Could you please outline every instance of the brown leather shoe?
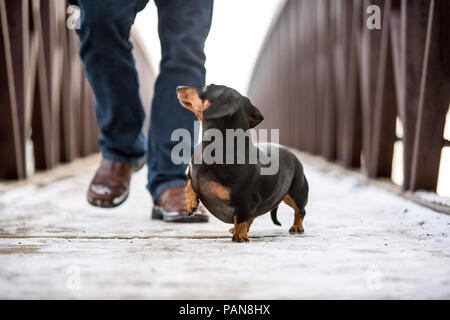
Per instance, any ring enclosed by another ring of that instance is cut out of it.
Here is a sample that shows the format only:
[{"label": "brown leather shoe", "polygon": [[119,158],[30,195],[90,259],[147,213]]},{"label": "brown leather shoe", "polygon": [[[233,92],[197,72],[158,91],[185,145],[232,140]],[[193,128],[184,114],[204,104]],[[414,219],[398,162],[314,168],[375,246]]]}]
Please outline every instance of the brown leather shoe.
[{"label": "brown leather shoe", "polygon": [[142,168],[144,161],[141,162],[136,166],[126,163],[102,159],[100,166],[97,170],[95,175],[89,187],[87,195],[87,200],[91,205],[104,208],[109,208],[116,207],[123,203],[128,198],[131,177],[132,173]]},{"label": "brown leather shoe", "polygon": [[152,211],[152,219],[158,219],[163,220],[166,222],[189,222],[193,223],[204,222],[209,222],[209,216],[205,212],[206,210],[201,205],[199,208],[193,215],[189,215],[186,208],[185,187],[173,187],[164,191],[159,198],[154,204]]}]

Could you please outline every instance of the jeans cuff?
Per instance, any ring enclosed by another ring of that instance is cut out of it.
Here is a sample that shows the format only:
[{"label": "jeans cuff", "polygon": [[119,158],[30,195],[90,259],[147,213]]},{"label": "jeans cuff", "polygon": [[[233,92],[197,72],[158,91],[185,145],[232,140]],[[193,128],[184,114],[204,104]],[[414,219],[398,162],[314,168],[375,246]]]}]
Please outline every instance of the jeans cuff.
[{"label": "jeans cuff", "polygon": [[108,160],[126,163],[133,165],[139,165],[146,161],[146,153],[142,156],[136,157],[127,157],[113,153],[103,150],[101,152],[103,158]]},{"label": "jeans cuff", "polygon": [[186,185],[186,180],[183,180],[180,179],[176,180],[171,180],[161,184],[153,190],[149,190],[152,196],[153,202],[156,202],[159,198],[163,192],[170,188],[175,187],[185,187]]}]

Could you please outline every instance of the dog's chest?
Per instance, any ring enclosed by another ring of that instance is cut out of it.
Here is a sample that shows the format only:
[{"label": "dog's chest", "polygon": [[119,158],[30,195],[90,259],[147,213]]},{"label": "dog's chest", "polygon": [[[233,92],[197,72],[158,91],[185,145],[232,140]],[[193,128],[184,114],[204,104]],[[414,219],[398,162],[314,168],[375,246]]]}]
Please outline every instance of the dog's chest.
[{"label": "dog's chest", "polygon": [[194,169],[192,176],[192,185],[194,190],[202,202],[208,210],[210,212],[218,219],[226,223],[233,223],[233,217],[235,212],[234,208],[231,204],[230,195],[230,190],[219,183],[211,173],[203,174],[199,174],[199,172]]}]

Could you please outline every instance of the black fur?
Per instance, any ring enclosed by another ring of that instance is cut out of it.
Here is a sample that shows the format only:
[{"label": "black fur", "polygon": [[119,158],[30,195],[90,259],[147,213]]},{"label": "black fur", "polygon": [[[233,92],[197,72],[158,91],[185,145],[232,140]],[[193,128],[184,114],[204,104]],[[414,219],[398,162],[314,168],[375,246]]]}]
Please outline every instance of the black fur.
[{"label": "black fur", "polygon": [[[308,195],[308,184],[301,163],[293,153],[279,145],[267,144],[253,144],[250,138],[245,140],[245,164],[198,164],[193,163],[192,184],[194,190],[207,209],[218,218],[227,223],[233,223],[233,218],[235,214],[238,223],[242,222],[271,211],[271,216],[274,223],[281,226],[276,217],[277,207],[288,193],[304,216]],[[226,150],[226,129],[246,129],[253,128],[263,121],[263,117],[257,108],[253,106],[248,98],[241,95],[235,90],[224,86],[211,85],[202,89],[197,89],[199,96],[203,101],[207,100],[211,103],[210,107],[203,112],[203,134],[209,129],[219,129],[223,135],[224,150]],[[258,158],[258,164],[248,164],[249,149],[258,148],[265,151],[263,156],[271,154],[275,149],[279,151],[279,171],[274,175],[262,175],[260,170],[262,165]],[[226,201],[212,197],[209,191],[204,187],[206,182],[212,180],[217,182],[230,190],[230,200]],[[195,153],[201,152],[212,141],[206,141],[204,135],[202,141],[196,148]],[[236,162],[237,148],[235,144],[234,157]],[[226,158],[226,151],[224,151],[224,163]]]},{"label": "black fur", "polygon": [[276,225],[281,226],[281,224],[278,220],[277,217],[277,213],[278,207],[274,208],[271,212],[271,216],[272,222]]}]

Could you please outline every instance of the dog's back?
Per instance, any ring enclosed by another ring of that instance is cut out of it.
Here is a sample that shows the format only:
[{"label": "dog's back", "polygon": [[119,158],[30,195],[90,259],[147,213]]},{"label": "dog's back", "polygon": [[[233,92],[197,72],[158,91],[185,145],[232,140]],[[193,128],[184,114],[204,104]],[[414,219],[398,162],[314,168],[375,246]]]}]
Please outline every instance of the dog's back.
[{"label": "dog's back", "polygon": [[[303,171],[303,166],[297,157],[290,151],[281,145],[272,143],[260,143],[255,145],[272,161],[278,161],[279,167],[275,175],[260,175],[259,180],[260,192],[265,200],[261,204],[258,208],[257,213],[259,215],[264,214],[275,209],[278,205],[288,194],[292,197],[299,208],[303,208],[306,206],[309,188],[306,178]],[[263,166],[268,166],[266,165],[259,164]]]}]

